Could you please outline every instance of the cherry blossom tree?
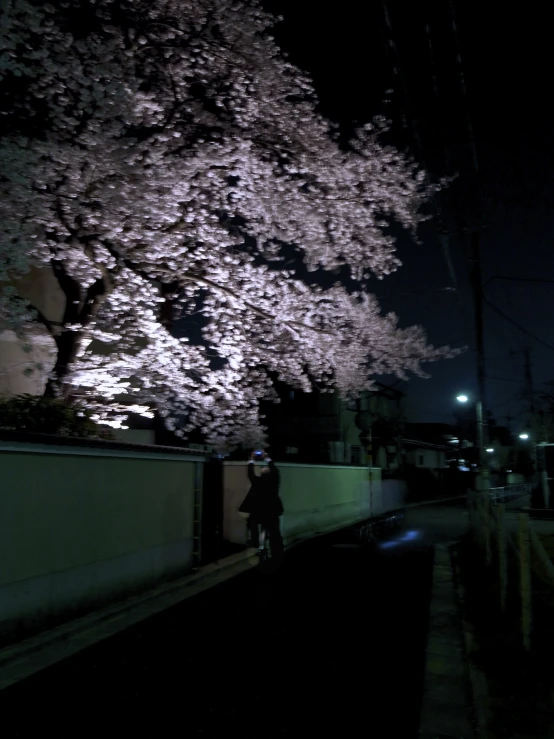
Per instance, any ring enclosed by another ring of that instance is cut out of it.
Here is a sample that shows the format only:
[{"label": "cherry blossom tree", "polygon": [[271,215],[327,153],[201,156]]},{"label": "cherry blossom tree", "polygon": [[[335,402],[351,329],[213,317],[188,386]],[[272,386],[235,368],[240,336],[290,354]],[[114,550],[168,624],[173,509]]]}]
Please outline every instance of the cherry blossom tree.
[{"label": "cherry blossom tree", "polygon": [[[450,349],[430,347],[420,326],[400,330],[395,314],[383,315],[367,286],[400,267],[389,225],[394,222],[415,233],[424,203],[436,188],[414,164],[382,141],[383,121],[362,127],[348,146],[340,146],[336,128],[318,114],[312,83],[281,54],[270,33],[274,20],[255,1],[226,0],[10,0],[3,12],[0,53],[0,89],[4,104],[0,121],[0,185],[2,317],[23,330],[32,321],[41,321],[56,341],[57,361],[45,391],[92,409],[97,419],[117,426],[132,412],[150,415],[155,408],[180,435],[199,427],[212,443],[257,442],[262,436],[259,401],[274,398],[273,377],[307,391],[316,386],[349,395],[370,389],[375,374],[423,374],[421,363],[452,355]],[[51,268],[65,297],[65,314],[59,326],[24,301],[13,287],[31,264]],[[202,320],[202,339],[177,338],[174,325],[196,315]],[[313,274],[338,273],[331,288]]]}]

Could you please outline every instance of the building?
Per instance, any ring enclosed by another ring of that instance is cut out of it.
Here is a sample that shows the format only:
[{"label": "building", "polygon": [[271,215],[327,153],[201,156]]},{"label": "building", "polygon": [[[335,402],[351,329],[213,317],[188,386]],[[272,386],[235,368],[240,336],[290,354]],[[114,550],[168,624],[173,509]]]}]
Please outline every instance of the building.
[{"label": "building", "polygon": [[267,404],[264,410],[269,431],[269,443],[275,455],[282,459],[294,461],[360,465],[369,463],[366,444],[361,437],[362,427],[371,428],[373,437],[373,465],[386,470],[398,469],[401,465],[400,451],[403,421],[403,392],[377,382],[375,391],[364,393],[359,399],[348,401],[333,392],[299,392],[283,386],[278,389],[281,402],[275,405]]},{"label": "building", "polygon": [[403,441],[405,452],[405,464],[418,468],[428,469],[438,478],[443,470],[448,466],[448,462],[457,458],[461,449],[455,426],[439,423],[407,423],[405,429],[405,435]]},{"label": "building", "polygon": [[[55,341],[44,325],[38,322],[27,330],[26,340],[22,340],[8,326],[0,324],[0,395],[18,395],[23,394],[42,395],[46,386],[47,378],[55,363],[57,354]],[[65,299],[50,268],[40,268],[32,267],[17,283],[17,290],[50,321],[59,323],[63,320]]]}]

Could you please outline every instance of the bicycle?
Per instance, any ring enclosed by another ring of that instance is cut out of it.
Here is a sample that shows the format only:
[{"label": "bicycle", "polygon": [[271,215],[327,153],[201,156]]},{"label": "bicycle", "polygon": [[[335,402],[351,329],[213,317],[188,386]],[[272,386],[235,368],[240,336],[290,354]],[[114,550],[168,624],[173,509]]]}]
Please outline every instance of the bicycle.
[{"label": "bicycle", "polygon": [[265,573],[275,571],[281,563],[284,552],[282,544],[282,540],[280,540],[277,546],[270,531],[266,529],[264,539],[264,546],[259,550],[258,555],[259,556],[258,569]]}]

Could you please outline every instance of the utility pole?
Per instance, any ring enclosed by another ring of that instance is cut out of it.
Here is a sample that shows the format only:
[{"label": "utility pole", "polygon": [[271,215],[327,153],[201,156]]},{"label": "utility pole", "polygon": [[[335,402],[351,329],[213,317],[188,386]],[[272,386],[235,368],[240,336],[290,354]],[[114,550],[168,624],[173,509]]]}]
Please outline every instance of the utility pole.
[{"label": "utility pole", "polygon": [[531,366],[530,353],[530,348],[524,349],[525,363],[525,381],[526,397],[528,405],[528,411],[530,415],[531,424],[535,426],[535,414],[534,393],[534,389]]},{"label": "utility pole", "polygon": [[536,475],[535,480],[541,491],[545,508],[549,508],[550,504],[550,493],[545,455],[545,443],[543,439],[543,425],[538,417],[536,412],[534,388],[530,355],[530,349],[526,348],[523,352],[525,358],[524,371],[526,396],[530,425],[531,435],[531,439],[534,446],[535,456]]},{"label": "utility pole", "polygon": [[366,451],[368,463],[368,493],[370,512],[371,514],[373,510],[373,503],[372,496],[373,492],[372,485],[373,450],[372,445],[373,441],[372,434],[373,419],[372,412],[372,394],[368,392],[367,399],[368,409],[364,411],[360,398],[357,402],[358,408],[355,420],[356,425],[360,431],[360,440]]},{"label": "utility pole", "polygon": [[480,492],[490,490],[489,469],[485,457],[485,447],[488,435],[485,430],[483,408],[485,404],[486,390],[483,314],[483,292],[480,253],[479,231],[475,229],[470,233],[472,264],[471,276],[474,296],[474,306],[477,362],[477,376],[478,386],[476,406],[477,437],[478,453],[478,467],[477,488]]},{"label": "utility pole", "polygon": [[505,418],[507,428],[510,433],[511,433],[512,426],[511,423],[513,419],[513,418],[509,412],[506,416],[503,416],[504,420]]}]

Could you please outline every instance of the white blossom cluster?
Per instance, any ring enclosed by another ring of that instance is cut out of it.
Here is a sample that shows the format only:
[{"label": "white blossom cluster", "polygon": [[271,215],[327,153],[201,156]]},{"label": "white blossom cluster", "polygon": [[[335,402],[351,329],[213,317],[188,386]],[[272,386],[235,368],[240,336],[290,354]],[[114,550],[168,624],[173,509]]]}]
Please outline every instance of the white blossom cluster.
[{"label": "white blossom cluster", "polygon": [[[257,442],[261,437],[260,400],[275,398],[270,373],[298,388],[326,387],[355,394],[370,386],[372,374],[422,372],[420,364],[452,353],[428,346],[421,328],[398,329],[395,315],[384,316],[365,286],[370,275],[381,279],[400,265],[387,225],[392,220],[413,231],[422,219],[420,208],[435,188],[398,150],[380,143],[381,120],[360,129],[349,147],[340,147],[334,127],[318,114],[311,82],[282,56],[271,35],[272,18],[250,0],[54,0],[11,0],[3,14],[0,44],[0,89],[7,104],[0,117],[0,256],[7,266],[4,275],[18,276],[30,262],[52,266],[68,301],[63,329],[52,329],[60,352],[52,381],[107,423],[123,423],[132,402],[134,411],[149,415],[155,407],[180,434],[200,427],[212,443]],[[204,321],[203,345],[175,338],[160,316],[166,295],[160,286],[171,288],[174,306],[186,316],[199,311]],[[355,295],[338,283],[327,290],[304,281],[299,265],[311,271],[345,268],[361,288]],[[294,249],[298,259],[291,269],[283,265],[283,244]],[[17,308],[12,297],[0,303],[6,313]]]}]

